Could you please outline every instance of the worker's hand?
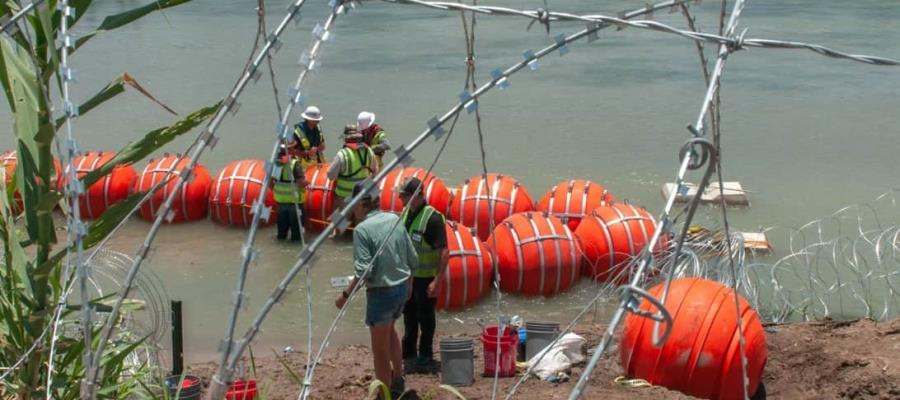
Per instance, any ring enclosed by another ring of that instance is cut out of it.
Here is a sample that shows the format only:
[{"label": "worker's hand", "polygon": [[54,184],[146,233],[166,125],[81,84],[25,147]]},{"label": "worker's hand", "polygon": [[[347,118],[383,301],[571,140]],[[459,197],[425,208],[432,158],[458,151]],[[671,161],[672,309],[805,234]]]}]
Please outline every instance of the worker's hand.
[{"label": "worker's hand", "polygon": [[436,278],[430,282],[427,289],[427,293],[429,298],[437,298],[438,282],[437,278]]},{"label": "worker's hand", "polygon": [[317,153],[318,151],[318,147],[312,146],[314,147],[310,147],[307,151],[309,155],[313,155]]},{"label": "worker's hand", "polygon": [[344,305],[346,302],[347,298],[344,297],[343,293],[342,293],[340,294],[339,294],[335,301],[335,304],[338,309],[342,309]]}]

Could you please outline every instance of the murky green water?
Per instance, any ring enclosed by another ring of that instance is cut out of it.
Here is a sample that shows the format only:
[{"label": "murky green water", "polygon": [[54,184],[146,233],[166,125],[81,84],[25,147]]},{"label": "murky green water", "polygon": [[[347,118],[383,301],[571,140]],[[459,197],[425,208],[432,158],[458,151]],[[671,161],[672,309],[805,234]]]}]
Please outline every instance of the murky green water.
[{"label": "murky green water", "polygon": [[[510,78],[511,88],[490,93],[481,102],[489,169],[518,177],[536,200],[557,181],[567,178],[587,178],[602,183],[617,196],[648,207],[655,214],[662,208],[659,186],[674,177],[678,147],[690,136],[683,126],[694,122],[705,90],[693,43],[670,35],[628,29],[603,31],[599,42],[572,44],[570,55],[546,57],[538,71],[524,71]],[[731,226],[748,231],[770,225],[796,226],[850,203],[868,200],[897,184],[900,69],[833,60],[802,51],[750,49],[730,56],[723,83],[724,169],[728,180],[740,180],[752,193],[752,209],[731,211]],[[306,97],[326,114],[324,125],[332,156],[340,127],[364,109],[374,111],[396,145],[407,142],[420,133],[431,116],[443,113],[455,103],[464,81],[464,45],[459,14],[367,1],[364,7],[338,19],[334,39],[325,45],[322,62],[307,86]],[[82,100],[122,72],[129,72],[162,101],[183,113],[211,103],[228,92],[247,58],[256,27],[254,1],[197,0],[96,39],[72,58],[79,80],[72,93]],[[210,359],[224,330],[245,230],[224,228],[207,221],[163,228],[147,266],[161,275],[171,296],[185,301],[188,359]],[[780,38],[816,42],[860,53],[900,58],[900,10],[893,1],[790,1],[750,1],[742,21],[750,37]],[[270,84],[265,77],[244,93],[239,114],[227,118],[220,131],[222,141],[201,160],[214,173],[231,160],[268,156],[277,117]],[[132,90],[74,123],[75,133],[83,149],[115,150],[144,132],[168,123],[173,118]],[[552,43],[539,29],[525,30],[527,20],[479,16],[476,55],[479,82],[488,80],[490,70],[517,62],[525,49],[537,49]],[[273,228],[264,230],[256,243],[261,254],[249,273],[249,302],[240,322],[245,325],[295,259],[298,248],[275,243]],[[257,342],[264,348],[303,347],[306,323],[305,298],[300,279],[269,318]],[[319,338],[335,314],[328,277],[349,273],[349,242],[326,244],[312,271],[316,332]],[[328,13],[326,0],[305,5],[300,26],[287,29],[275,60],[277,88],[284,104],[286,89],[300,71],[295,62],[310,42],[310,29]],[[435,171],[452,186],[481,171],[473,118],[463,117]],[[583,281],[575,290],[546,300],[507,297],[503,307],[506,313],[565,321],[588,299],[592,286]],[[550,6],[559,11],[609,13],[645,5],[643,1],[555,1]],[[469,312],[442,316],[439,331],[471,329],[476,318],[489,318],[495,306],[490,299]],[[359,302],[341,324],[335,342],[366,342]],[[114,248],[132,254],[150,224],[134,219],[113,242]],[[81,34],[105,15],[131,8],[144,1],[123,0],[100,3],[81,25]],[[717,5],[707,1],[696,10],[702,29],[714,28]],[[287,1],[268,1],[270,29],[282,17]],[[433,159],[437,146],[429,142],[415,155],[420,166]],[[9,115],[0,110],[4,133],[0,147],[10,147]],[[683,16],[662,12],[658,20],[684,27]],[[573,32],[584,27],[579,23],[555,23],[554,32]],[[539,7],[542,1],[491,2],[519,7]],[[183,149],[191,139],[184,138],[167,147],[171,153]],[[698,220],[714,224],[713,213],[703,212]]]}]

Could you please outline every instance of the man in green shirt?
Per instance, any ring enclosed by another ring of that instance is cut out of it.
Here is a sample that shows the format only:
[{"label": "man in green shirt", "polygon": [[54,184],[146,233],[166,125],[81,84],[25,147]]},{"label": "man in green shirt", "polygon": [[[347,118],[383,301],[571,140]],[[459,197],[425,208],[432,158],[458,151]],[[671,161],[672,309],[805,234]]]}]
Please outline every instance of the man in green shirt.
[{"label": "man in green shirt", "polygon": [[[401,343],[394,324],[402,313],[409,291],[411,271],[417,266],[418,256],[408,235],[397,215],[380,211],[379,196],[374,192],[362,198],[353,211],[353,218],[357,224],[353,232],[353,251],[354,277],[350,285],[336,300],[336,307],[342,308],[354,288],[363,282],[366,286],[367,301],[365,322],[369,327],[376,379],[390,385],[394,399],[406,389],[403,374]],[[362,190],[362,183],[355,185],[352,194],[355,198]]]}]

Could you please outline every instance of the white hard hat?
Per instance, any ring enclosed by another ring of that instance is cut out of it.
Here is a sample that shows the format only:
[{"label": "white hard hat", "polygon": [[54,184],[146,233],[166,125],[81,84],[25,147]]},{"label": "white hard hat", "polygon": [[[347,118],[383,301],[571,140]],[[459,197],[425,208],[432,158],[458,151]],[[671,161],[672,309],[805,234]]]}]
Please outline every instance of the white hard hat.
[{"label": "white hard hat", "polygon": [[357,125],[359,130],[363,130],[367,129],[374,123],[375,119],[375,114],[367,111],[363,111],[358,114],[357,121]]},{"label": "white hard hat", "polygon": [[323,119],[320,111],[318,107],[312,106],[308,106],[305,110],[301,115],[305,120],[319,121]]}]

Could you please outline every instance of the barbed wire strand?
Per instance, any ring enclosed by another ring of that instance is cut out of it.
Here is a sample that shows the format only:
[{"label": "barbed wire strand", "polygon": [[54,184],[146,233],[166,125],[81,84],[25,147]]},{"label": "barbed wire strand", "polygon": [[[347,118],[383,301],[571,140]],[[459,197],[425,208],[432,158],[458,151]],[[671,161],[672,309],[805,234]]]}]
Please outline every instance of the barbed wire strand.
[{"label": "barbed wire strand", "polygon": [[[621,302],[610,322],[601,341],[596,347],[590,360],[569,396],[569,400],[576,400],[582,396],[594,368],[608,348],[619,325],[628,310],[629,304],[634,302],[633,293],[636,285],[643,275],[646,265],[653,260],[653,251],[663,231],[667,230],[670,224],[669,215],[676,198],[684,186],[684,178],[694,159],[694,146],[690,140],[682,153],[682,162],[676,178],[676,188],[670,194],[660,218],[660,228],[655,231],[653,236],[644,251],[645,255],[630,285],[625,287]],[[688,126],[694,136],[693,141],[699,138],[703,131],[703,123],[714,95],[719,86],[719,78],[723,72],[725,61],[734,48],[722,43],[716,64],[713,70],[701,110],[694,127]],[[694,198],[681,235],[677,239],[675,254],[676,261],[681,254],[681,249],[687,228],[690,224],[694,211],[699,201],[699,195]],[[743,7],[743,0],[737,0],[734,7],[725,33],[732,36]],[[659,330],[661,319],[654,317],[653,342],[658,345],[665,340],[671,328],[671,319],[666,320],[666,333],[659,337]],[[673,274],[667,274],[662,296],[655,304],[661,314],[669,314],[664,306],[667,293]],[[709,169],[697,191],[703,190],[709,178]],[[651,303],[655,303],[651,295],[643,296]],[[640,314],[635,314],[643,317],[647,316]]]},{"label": "barbed wire strand", "polygon": [[[249,264],[255,259],[257,252],[254,245],[260,222],[268,219],[271,210],[266,209],[265,196],[271,181],[280,178],[281,172],[276,165],[280,144],[292,134],[289,121],[294,107],[302,102],[301,89],[310,71],[312,71],[322,45],[329,38],[331,29],[338,15],[346,10],[344,1],[331,1],[331,11],[323,25],[317,25],[313,30],[314,40],[310,48],[301,58],[302,69],[290,91],[290,100],[282,112],[276,131],[276,136],[266,169],[267,179],[263,180],[259,194],[252,207],[253,219],[245,241],[242,247],[237,286],[233,296],[233,302],[226,333],[223,340],[219,365],[210,385],[208,398],[219,398],[223,395],[227,385],[230,381],[236,364],[240,359],[240,352],[232,358],[232,352],[235,346],[234,337],[238,315],[243,302]],[[300,212],[299,205],[295,202],[295,211]],[[280,168],[290,168],[290,163]],[[292,171],[291,180],[295,179]]]},{"label": "barbed wire strand", "polygon": [[244,69],[243,73],[226,99],[220,106],[204,131],[199,137],[199,141],[192,151],[188,162],[180,172],[181,179],[162,205],[158,214],[153,224],[136,254],[132,266],[107,320],[104,326],[91,367],[87,371],[88,378],[95,382],[100,373],[99,356],[104,349],[112,334],[114,322],[119,314],[122,304],[132,288],[134,280],[141,265],[147,256],[153,241],[164,219],[167,215],[175,198],[190,179],[193,168],[206,148],[214,146],[217,140],[215,133],[229,111],[236,111],[238,106],[237,99],[245,87],[257,75],[260,64],[268,52],[273,48],[279,37],[291,20],[295,17],[305,0],[295,0],[284,17],[267,40],[265,44],[249,67]]},{"label": "barbed wire strand", "polygon": [[738,36],[720,35],[698,32],[676,28],[656,21],[649,20],[629,21],[620,17],[613,17],[599,14],[581,15],[558,12],[545,12],[534,10],[520,10],[503,7],[491,6],[473,6],[448,2],[413,0],[381,0],[389,3],[418,5],[434,9],[449,11],[456,10],[465,10],[482,14],[504,16],[519,16],[541,21],[576,21],[613,24],[620,28],[630,27],[672,34],[692,40],[727,45],[735,51],[750,47],[780,49],[802,49],[809,50],[824,56],[855,61],[874,65],[893,66],[900,66],[900,61],[889,58],[843,52],[822,45],[795,41],[787,41],[767,39],[744,38],[744,33]]},{"label": "barbed wire strand", "polygon": [[19,20],[30,12],[34,9],[39,6],[45,2],[45,0],[34,0],[33,2],[21,8],[18,12],[14,13],[10,19],[4,22],[0,28],[0,32],[7,33],[8,29],[16,25]]}]

